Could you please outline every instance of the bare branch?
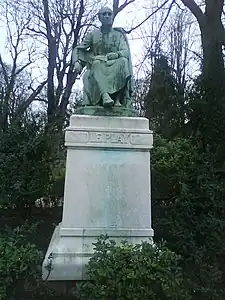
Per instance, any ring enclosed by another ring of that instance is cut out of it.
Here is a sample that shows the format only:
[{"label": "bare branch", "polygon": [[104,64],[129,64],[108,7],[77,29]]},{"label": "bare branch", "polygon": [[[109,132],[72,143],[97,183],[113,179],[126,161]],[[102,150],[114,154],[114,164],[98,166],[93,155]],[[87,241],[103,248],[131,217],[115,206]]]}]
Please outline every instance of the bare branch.
[{"label": "bare branch", "polygon": [[166,15],[162,23],[161,24],[157,34],[153,42],[152,41],[151,49],[153,45],[158,39],[162,29],[168,18],[171,11],[172,7],[174,4],[176,0],[172,0],[172,1],[169,7]]},{"label": "bare branch", "polygon": [[214,0],[213,2],[208,0],[205,0],[206,7],[205,9],[205,13],[206,15],[210,14],[210,16],[213,12],[214,17],[221,18],[223,12],[224,0]]},{"label": "bare branch", "polygon": [[119,5],[119,0],[113,0],[113,9],[114,15],[115,17],[115,13],[118,9]]},{"label": "bare branch", "polygon": [[1,54],[0,57],[0,64],[2,68],[4,79],[7,86],[9,84],[9,80],[8,75],[6,70],[5,65],[2,59]]},{"label": "bare branch", "polygon": [[34,97],[36,98],[32,101],[45,102],[43,103],[48,104],[48,101],[46,99],[39,97]]},{"label": "bare branch", "polygon": [[202,26],[203,25],[204,15],[201,9],[194,0],[181,0],[185,6],[189,8],[192,13],[196,18],[200,26]]},{"label": "bare branch", "polygon": [[78,40],[79,36],[79,34],[81,27],[82,23],[80,22],[82,22],[82,18],[84,13],[84,0],[80,0],[80,4],[79,11],[77,18],[76,27],[74,31],[74,40],[73,47],[74,49],[77,45]]},{"label": "bare branch", "polygon": [[165,0],[167,1],[163,1],[165,2],[161,5],[153,12],[148,16],[140,23],[136,26],[125,32],[128,34],[129,34],[133,31],[140,27],[141,26],[150,18],[155,14],[169,2],[169,0]]},{"label": "bare branch", "polygon": [[47,80],[46,80],[42,82],[32,93],[28,98],[19,105],[16,111],[15,115],[17,118],[23,114],[31,103],[32,103],[39,94],[47,82]]},{"label": "bare branch", "polygon": [[136,1],[134,0],[125,0],[125,2],[121,5],[119,7],[119,0],[114,0],[113,5],[113,7],[114,19],[118,13],[119,13],[130,4]]},{"label": "bare branch", "polygon": [[55,105],[54,100],[54,71],[56,64],[56,46],[55,39],[52,34],[50,19],[49,5],[48,0],[42,0],[44,11],[44,17],[47,35],[48,45],[48,75],[47,90],[47,94],[49,103],[48,108],[48,114],[50,117],[53,113]]},{"label": "bare branch", "polygon": [[47,37],[46,33],[43,31],[39,29],[39,30],[34,29],[36,28],[32,28],[28,26],[27,29],[30,31],[35,33],[39,35],[39,34],[45,36],[43,37]]},{"label": "bare branch", "polygon": [[[160,33],[163,28],[163,27],[167,20],[171,11],[172,7],[175,3],[176,0],[172,0],[172,2],[171,2],[169,7],[167,11],[167,13],[162,23],[161,24],[159,29],[156,35],[155,37],[154,35],[154,39],[149,47],[147,52],[144,56],[138,68],[138,71],[136,72],[139,72],[142,66],[146,60],[149,56],[149,54],[152,50],[153,45],[158,41]],[[152,38],[153,38],[153,36],[149,36]],[[166,2],[162,3],[165,4],[165,3]]]},{"label": "bare branch", "polygon": [[25,68],[32,64],[32,61],[30,61],[28,62],[20,68],[16,70],[15,75],[17,75],[21,73]]}]

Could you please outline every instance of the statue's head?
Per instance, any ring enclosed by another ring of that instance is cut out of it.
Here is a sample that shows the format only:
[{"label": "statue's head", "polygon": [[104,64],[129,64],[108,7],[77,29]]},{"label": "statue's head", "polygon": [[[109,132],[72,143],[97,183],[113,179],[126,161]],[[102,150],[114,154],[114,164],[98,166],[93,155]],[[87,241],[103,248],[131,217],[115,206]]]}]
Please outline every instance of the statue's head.
[{"label": "statue's head", "polygon": [[108,7],[103,7],[99,10],[98,15],[99,19],[103,26],[105,25],[109,26],[110,24],[112,27],[113,21],[113,11]]}]

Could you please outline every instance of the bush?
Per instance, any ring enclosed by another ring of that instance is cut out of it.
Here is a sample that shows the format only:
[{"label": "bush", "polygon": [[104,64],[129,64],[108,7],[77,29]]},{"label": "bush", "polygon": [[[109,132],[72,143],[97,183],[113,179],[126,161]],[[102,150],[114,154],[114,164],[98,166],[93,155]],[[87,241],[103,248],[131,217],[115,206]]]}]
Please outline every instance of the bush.
[{"label": "bush", "polygon": [[134,300],[146,300],[183,299],[187,300],[190,299],[183,287],[183,278],[179,262],[180,258],[174,253],[170,251],[163,245],[157,246],[145,242],[138,245],[130,245],[126,242],[122,242],[119,247],[114,241],[110,241],[107,237],[101,237],[95,245],[95,252],[88,265],[88,271],[87,275],[90,280],[82,283],[78,286],[75,294],[79,299],[88,300]]},{"label": "bush", "polygon": [[172,141],[169,141],[158,136],[155,139],[155,147],[152,153],[152,195],[153,221],[156,241],[163,239],[167,241],[167,246],[176,253],[182,255],[182,267],[187,281],[192,291],[192,299],[216,300],[225,299],[225,290],[224,286],[225,274],[225,224],[224,220],[225,210],[225,181],[224,172],[225,166],[223,162],[217,165],[213,155],[207,152],[203,152],[199,145],[192,139],[188,138],[177,138]]},{"label": "bush", "polygon": [[15,209],[19,212],[27,217],[31,214],[31,209],[37,199],[45,195],[48,187],[50,173],[49,142],[44,130],[37,120],[30,120],[20,124],[15,124],[11,126],[4,132],[0,132],[0,204],[1,208],[10,209]]},{"label": "bush", "polygon": [[42,253],[32,244],[27,241],[29,233],[33,232],[34,227],[29,228],[28,224],[26,224],[20,228],[17,228],[13,230],[7,229],[4,232],[0,233],[0,299],[2,300],[19,299],[19,295],[23,294],[25,290],[29,290],[32,286],[36,286],[39,281],[41,273],[40,271],[40,267],[42,259]]}]

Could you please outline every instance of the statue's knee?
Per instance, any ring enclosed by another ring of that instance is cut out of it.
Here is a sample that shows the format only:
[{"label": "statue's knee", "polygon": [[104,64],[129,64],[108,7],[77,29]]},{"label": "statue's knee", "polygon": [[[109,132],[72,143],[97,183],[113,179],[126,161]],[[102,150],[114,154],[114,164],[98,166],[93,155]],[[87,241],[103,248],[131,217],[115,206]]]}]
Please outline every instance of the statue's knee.
[{"label": "statue's knee", "polygon": [[90,73],[86,71],[83,75],[83,81],[87,80],[89,75],[88,73]]},{"label": "statue's knee", "polygon": [[122,65],[123,63],[124,65],[128,63],[128,59],[124,57],[120,57],[119,59]]},{"label": "statue's knee", "polygon": [[83,76],[83,82],[84,84],[88,82],[90,79],[90,70],[86,70],[86,71]]},{"label": "statue's knee", "polygon": [[99,60],[95,60],[92,65],[92,67],[94,67],[99,66],[101,62]]}]

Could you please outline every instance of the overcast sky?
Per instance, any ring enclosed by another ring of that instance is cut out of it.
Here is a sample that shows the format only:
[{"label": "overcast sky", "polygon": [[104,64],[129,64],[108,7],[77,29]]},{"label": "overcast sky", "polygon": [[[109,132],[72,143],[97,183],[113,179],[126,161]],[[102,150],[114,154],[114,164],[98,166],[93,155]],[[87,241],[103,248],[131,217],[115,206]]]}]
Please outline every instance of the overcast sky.
[{"label": "overcast sky", "polygon": [[[143,60],[144,55],[145,51],[145,46],[147,42],[145,38],[148,32],[149,35],[151,29],[153,23],[157,31],[156,23],[161,23],[160,16],[161,13],[158,14],[148,19],[150,20],[127,36],[128,37],[130,44],[134,69],[134,74],[135,72],[137,76],[137,71],[139,71],[138,76],[142,77],[144,73],[139,68],[140,64]],[[126,29],[130,29],[138,24],[150,13],[157,2],[162,4],[163,0],[135,0],[134,4],[131,4],[116,17],[114,24],[114,26],[120,26]],[[0,52],[3,58],[7,63],[11,62],[10,56],[6,47],[6,29],[4,25],[0,19]],[[169,18],[166,25],[170,22]],[[119,1],[123,4],[123,0]],[[166,10],[163,11],[166,13]]]},{"label": "overcast sky", "polygon": [[[116,17],[114,24],[116,26],[120,26],[126,28],[131,28],[133,24],[137,24],[144,18],[146,13],[146,9],[144,9],[142,4],[145,0],[135,0],[136,4],[131,4],[123,11]],[[130,41],[131,45],[133,60],[134,58],[135,63],[139,60],[143,49],[143,45],[142,41],[140,37],[140,30],[136,30],[136,31],[129,35],[128,37]],[[0,19],[0,53],[9,64],[11,60],[10,57],[6,48],[6,29],[4,23]],[[149,1],[151,2],[152,0],[145,1],[147,2]],[[131,40],[136,39],[133,41]],[[139,7],[139,9],[136,8]]]}]

